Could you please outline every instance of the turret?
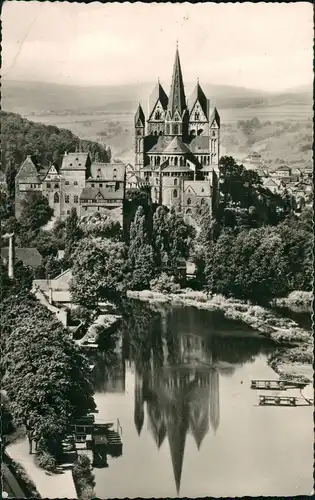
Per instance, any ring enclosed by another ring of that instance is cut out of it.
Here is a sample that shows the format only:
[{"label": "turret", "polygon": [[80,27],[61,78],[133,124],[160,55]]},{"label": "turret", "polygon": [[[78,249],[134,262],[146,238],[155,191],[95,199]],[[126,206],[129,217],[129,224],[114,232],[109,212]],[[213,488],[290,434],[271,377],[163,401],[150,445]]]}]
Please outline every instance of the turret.
[{"label": "turret", "polygon": [[148,135],[164,135],[164,128],[166,113],[168,102],[168,98],[159,80],[153,91],[149,99],[148,130]]},{"label": "turret", "polygon": [[137,111],[135,115],[135,172],[139,172],[144,165],[144,142],[143,144],[145,133],[145,116],[142,108],[139,102],[139,105]]},{"label": "turret", "polygon": [[199,78],[191,96],[188,103],[189,111],[189,135],[193,136],[198,135],[208,135],[209,111],[209,105],[208,100],[205,95],[199,83]]}]

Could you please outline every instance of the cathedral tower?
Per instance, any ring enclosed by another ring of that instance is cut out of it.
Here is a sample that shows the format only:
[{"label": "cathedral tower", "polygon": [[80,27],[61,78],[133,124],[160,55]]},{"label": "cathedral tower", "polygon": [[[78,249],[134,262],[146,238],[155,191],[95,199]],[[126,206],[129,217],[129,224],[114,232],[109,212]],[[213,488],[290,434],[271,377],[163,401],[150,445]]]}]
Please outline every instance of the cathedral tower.
[{"label": "cathedral tower", "polygon": [[172,80],[166,116],[165,133],[166,135],[177,136],[181,137],[187,133],[187,113],[186,100],[182,73],[179,55],[178,46],[176,49],[175,60],[173,70]]},{"label": "cathedral tower", "polygon": [[137,111],[135,115],[135,168],[136,172],[140,171],[144,164],[144,147],[145,125],[145,116],[142,108],[139,102],[139,105]]}]

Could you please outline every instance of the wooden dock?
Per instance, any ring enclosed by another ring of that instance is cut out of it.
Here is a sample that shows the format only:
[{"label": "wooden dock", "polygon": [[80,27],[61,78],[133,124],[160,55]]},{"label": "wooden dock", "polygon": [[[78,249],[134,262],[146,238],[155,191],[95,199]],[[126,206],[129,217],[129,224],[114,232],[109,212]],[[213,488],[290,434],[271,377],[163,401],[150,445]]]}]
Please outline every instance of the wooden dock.
[{"label": "wooden dock", "polygon": [[251,380],[251,389],[256,389],[261,390],[259,389],[270,390],[283,390],[299,388],[304,388],[305,384],[300,382],[279,380]]},{"label": "wooden dock", "polygon": [[259,405],[263,405],[290,406],[296,406],[298,399],[299,398],[291,396],[265,395],[259,395]]}]

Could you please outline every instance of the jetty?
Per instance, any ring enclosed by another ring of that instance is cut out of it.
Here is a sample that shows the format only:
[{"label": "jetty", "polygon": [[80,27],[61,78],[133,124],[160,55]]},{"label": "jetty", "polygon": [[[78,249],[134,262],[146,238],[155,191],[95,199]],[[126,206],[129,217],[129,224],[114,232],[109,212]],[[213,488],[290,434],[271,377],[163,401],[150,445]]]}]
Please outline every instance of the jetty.
[{"label": "jetty", "polygon": [[255,389],[260,390],[260,389],[269,390],[283,390],[301,388],[299,389],[304,388],[306,384],[302,382],[295,381],[275,380],[251,380],[251,389]]},{"label": "jetty", "polygon": [[290,406],[297,406],[298,398],[293,396],[268,395],[259,395],[259,405],[263,405]]}]

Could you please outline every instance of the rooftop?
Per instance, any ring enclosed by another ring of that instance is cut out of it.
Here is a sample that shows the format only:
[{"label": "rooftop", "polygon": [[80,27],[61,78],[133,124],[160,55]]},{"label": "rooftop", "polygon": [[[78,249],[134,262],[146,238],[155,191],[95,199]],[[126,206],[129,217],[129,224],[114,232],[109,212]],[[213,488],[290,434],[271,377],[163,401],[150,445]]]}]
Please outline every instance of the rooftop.
[{"label": "rooftop", "polygon": [[73,153],[65,153],[63,157],[62,163],[61,170],[73,170],[75,169],[80,170],[84,170],[86,167],[88,161],[89,155],[89,153],[75,152]]},{"label": "rooftop", "polygon": [[107,163],[93,162],[90,167],[90,176],[87,178],[90,180],[92,179],[113,181],[114,180],[123,182],[125,177],[126,165],[119,163]]},{"label": "rooftop", "polygon": [[80,200],[91,200],[95,201],[99,200],[101,203],[101,201],[105,201],[111,199],[123,199],[124,197],[124,189],[120,188],[115,191],[109,191],[111,190],[105,188],[101,188],[85,187],[85,189],[84,187],[80,196]]},{"label": "rooftop", "polygon": [[[40,266],[42,262],[42,256],[37,249],[33,247],[27,248],[19,248],[15,247],[15,261],[22,261],[24,265],[30,267],[35,268]],[[1,258],[7,261],[9,254],[9,248],[4,246],[1,250]]]}]

